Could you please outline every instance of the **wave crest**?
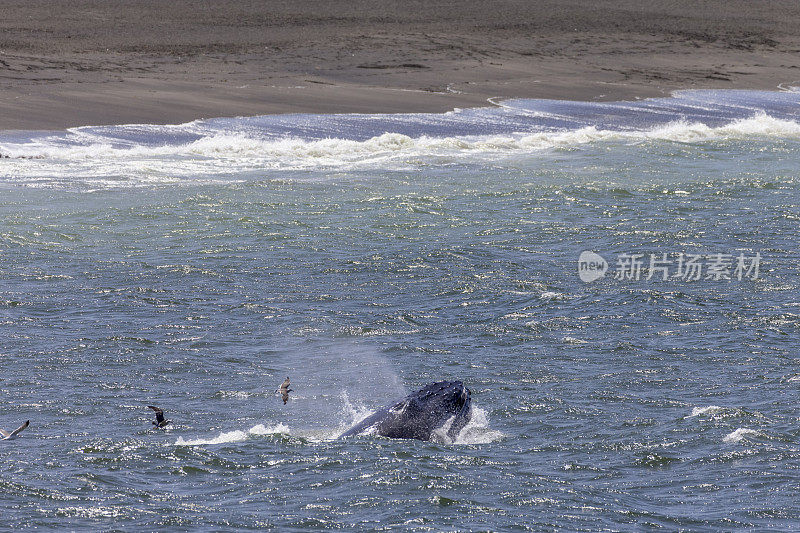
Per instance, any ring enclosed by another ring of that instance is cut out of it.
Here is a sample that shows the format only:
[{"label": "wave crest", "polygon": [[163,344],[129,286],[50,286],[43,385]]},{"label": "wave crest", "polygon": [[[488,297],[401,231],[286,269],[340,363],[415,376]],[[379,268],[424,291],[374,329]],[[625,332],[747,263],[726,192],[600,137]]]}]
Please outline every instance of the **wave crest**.
[{"label": "wave crest", "polygon": [[619,141],[624,142],[666,141],[688,143],[748,139],[755,137],[800,138],[800,123],[772,117],[762,112],[750,118],[736,120],[723,126],[713,127],[697,122],[678,121],[641,131],[617,131],[588,126],[579,129],[498,135],[433,137],[425,135],[414,137],[405,134],[388,132],[363,140],[332,138],[309,140],[294,137],[266,138],[238,133],[224,132],[210,133],[190,142],[181,144],[152,146],[117,144],[110,142],[88,142],[92,136],[85,134],[71,143],[63,138],[47,138],[21,143],[0,143],[0,152],[13,158],[38,159],[63,159],[72,160],[110,158],[143,159],[164,157],[253,159],[272,168],[303,166],[307,164],[333,166],[393,157],[455,156],[469,154],[525,153],[551,149],[566,149],[590,143]]},{"label": "wave crest", "polygon": [[245,441],[255,436],[274,435],[278,434],[283,435],[288,435],[290,431],[289,427],[281,423],[274,426],[266,427],[262,423],[252,427],[247,430],[237,430],[221,433],[216,437],[206,439],[204,438],[185,440],[180,436],[174,444],[178,446],[187,446],[210,445],[222,444]]}]

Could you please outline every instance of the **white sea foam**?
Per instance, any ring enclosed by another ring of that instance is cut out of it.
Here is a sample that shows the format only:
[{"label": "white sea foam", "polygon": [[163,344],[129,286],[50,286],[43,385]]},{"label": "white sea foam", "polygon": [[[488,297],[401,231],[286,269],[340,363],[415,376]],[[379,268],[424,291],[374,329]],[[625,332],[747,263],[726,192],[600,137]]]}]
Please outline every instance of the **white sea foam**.
[{"label": "white sea foam", "polygon": [[747,428],[739,428],[724,437],[723,441],[727,443],[737,443],[749,437],[753,437],[762,436],[763,434],[759,431]]},{"label": "white sea foam", "polygon": [[[308,166],[352,164],[358,162],[374,162],[398,157],[445,156],[464,154],[532,152],[556,148],[567,148],[595,142],[615,141],[632,142],[650,141],[699,142],[752,138],[757,137],[800,138],[800,123],[771,117],[763,112],[749,118],[741,119],[719,127],[711,127],[698,122],[679,121],[641,131],[605,130],[590,126],[572,130],[481,136],[425,136],[413,137],[398,133],[386,133],[361,141],[338,138],[311,140],[289,137],[267,138],[227,132],[209,132],[201,138],[184,144],[155,146],[115,145],[104,139],[100,142],[92,142],[92,135],[84,134],[72,142],[56,136],[18,144],[0,142],[0,153],[15,157],[38,158],[23,160],[29,165],[42,167],[44,159],[79,161],[83,159],[114,159],[137,160],[169,157],[221,159],[231,159],[267,168],[303,168]],[[226,164],[218,170],[230,170]]]},{"label": "white sea foam", "polygon": [[541,294],[539,298],[543,300],[565,299],[565,295],[562,293],[551,291],[546,291]]},{"label": "white sea foam", "polygon": [[694,417],[704,415],[712,415],[723,411],[725,408],[719,406],[713,405],[702,407],[694,407],[688,417]]},{"label": "white sea foam", "polygon": [[187,440],[183,439],[183,437],[179,437],[174,445],[185,446],[212,445],[245,441],[255,436],[271,435],[280,434],[288,435],[290,431],[289,427],[284,424],[280,423],[276,425],[268,427],[261,424],[252,427],[246,430],[237,430],[221,433],[217,436],[212,438],[202,438]]},{"label": "white sea foam", "polygon": [[0,158],[0,184],[40,188],[78,188],[91,191],[112,188],[218,184],[268,178],[271,172],[279,171],[281,180],[328,180],[329,176],[306,172],[394,170],[403,172],[431,164],[454,163],[503,165],[505,158],[515,165],[518,158],[548,150],[568,150],[595,142],[634,145],[657,142],[701,143],[774,139],[800,139],[800,127],[795,110],[800,100],[798,93],[745,91],[682,91],[669,98],[600,104],[525,100],[506,101],[499,107],[476,108],[439,114],[285,115],[200,120],[180,125],[131,125],[75,128],[59,133],[0,132],[0,154],[11,158]]}]

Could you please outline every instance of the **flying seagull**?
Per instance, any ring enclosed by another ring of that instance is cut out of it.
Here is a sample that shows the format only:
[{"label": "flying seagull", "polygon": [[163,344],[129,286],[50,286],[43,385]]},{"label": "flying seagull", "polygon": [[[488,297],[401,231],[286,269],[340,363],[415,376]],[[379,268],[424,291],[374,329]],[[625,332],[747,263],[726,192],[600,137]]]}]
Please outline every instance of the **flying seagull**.
[{"label": "flying seagull", "polygon": [[275,391],[280,393],[285,406],[289,398],[289,392],[292,392],[292,389],[290,389],[290,381],[288,376],[282,384],[281,384],[280,388]]},{"label": "flying seagull", "polygon": [[22,425],[18,428],[12,432],[8,432],[4,430],[0,429],[0,435],[2,435],[2,440],[10,440],[16,438],[17,435],[29,426],[30,421],[28,420]]},{"label": "flying seagull", "polygon": [[155,411],[156,420],[152,422],[153,425],[160,429],[164,428],[171,423],[171,420],[166,420],[164,416],[163,410],[155,406],[150,405],[149,408]]}]

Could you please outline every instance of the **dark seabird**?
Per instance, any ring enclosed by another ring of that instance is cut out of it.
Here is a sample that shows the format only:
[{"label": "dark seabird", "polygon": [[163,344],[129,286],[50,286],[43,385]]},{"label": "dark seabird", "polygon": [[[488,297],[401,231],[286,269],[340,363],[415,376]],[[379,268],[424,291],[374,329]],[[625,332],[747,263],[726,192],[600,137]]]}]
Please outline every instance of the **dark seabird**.
[{"label": "dark seabird", "polygon": [[17,435],[29,426],[30,421],[28,420],[22,425],[18,428],[12,432],[8,432],[4,430],[0,429],[0,435],[2,435],[2,440],[10,440],[16,438]]},{"label": "dark seabird", "polygon": [[280,392],[284,405],[288,402],[289,396],[288,392],[292,392],[292,389],[290,389],[290,381],[288,376],[282,384],[281,384],[280,388],[275,391]]},{"label": "dark seabird", "polygon": [[171,420],[166,420],[163,413],[162,409],[155,406],[147,406],[155,412],[156,420],[151,423],[159,429],[163,429],[166,426],[171,423]]}]

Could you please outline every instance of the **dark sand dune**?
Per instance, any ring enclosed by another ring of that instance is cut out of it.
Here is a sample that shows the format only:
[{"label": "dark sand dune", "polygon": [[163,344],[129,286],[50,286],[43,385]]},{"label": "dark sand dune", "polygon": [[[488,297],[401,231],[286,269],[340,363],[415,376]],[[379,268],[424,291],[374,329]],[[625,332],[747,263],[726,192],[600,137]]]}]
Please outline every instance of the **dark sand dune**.
[{"label": "dark sand dune", "polygon": [[364,0],[327,2],[297,1],[81,0],[77,1],[5,0],[0,25],[0,129],[60,128],[74,125],[137,122],[176,123],[202,117],[292,112],[369,112],[436,111],[484,104],[489,97],[530,97],[588,99],[614,99],[661,95],[678,88],[769,88],[800,83],[800,4],[794,1],[755,2],[735,0],[641,2],[628,0],[586,2],[572,1],[536,1],[384,2]]}]

